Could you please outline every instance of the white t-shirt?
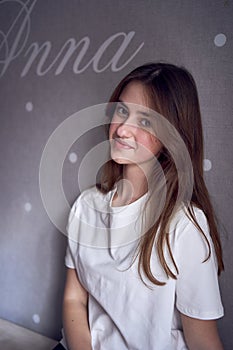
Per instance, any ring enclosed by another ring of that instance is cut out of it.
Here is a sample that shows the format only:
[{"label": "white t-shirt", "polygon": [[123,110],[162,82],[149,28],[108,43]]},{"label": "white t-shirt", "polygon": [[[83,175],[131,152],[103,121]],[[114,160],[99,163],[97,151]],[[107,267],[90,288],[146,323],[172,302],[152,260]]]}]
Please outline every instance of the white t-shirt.
[{"label": "white t-shirt", "polygon": [[[67,267],[76,269],[80,281],[89,294],[88,305],[88,314],[93,350],[183,350],[187,349],[183,336],[180,312],[188,316],[200,319],[216,319],[223,316],[223,309],[220,296],[218,283],[216,258],[205,215],[200,209],[194,208],[195,215],[199,224],[204,231],[209,241],[211,248],[211,258],[204,262],[208,254],[208,247],[201,234],[185,213],[184,208],[180,209],[174,217],[170,225],[170,242],[173,255],[179,271],[177,279],[167,278],[162,269],[158,259],[155,244],[153,249],[151,261],[151,269],[155,277],[166,284],[162,286],[155,285],[146,280],[147,286],[141,281],[138,272],[138,260],[133,261],[141,232],[140,214],[146,200],[147,194],[129,205],[121,207],[111,207],[114,190],[105,195],[100,192],[94,187],[83,192],[74,203],[70,213],[67,227],[68,237],[68,244],[65,262]],[[169,264],[175,274],[175,269]]]}]

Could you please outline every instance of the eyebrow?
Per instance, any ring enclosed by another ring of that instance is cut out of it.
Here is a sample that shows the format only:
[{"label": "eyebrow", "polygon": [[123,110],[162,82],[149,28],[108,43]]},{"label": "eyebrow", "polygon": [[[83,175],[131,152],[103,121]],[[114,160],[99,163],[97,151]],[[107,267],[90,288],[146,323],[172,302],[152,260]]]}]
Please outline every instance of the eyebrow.
[{"label": "eyebrow", "polygon": [[[140,114],[146,117],[151,117],[151,115],[149,113],[142,111],[139,110],[135,113]],[[118,102],[122,104],[127,110],[129,109],[127,105],[121,100],[119,98]]]}]

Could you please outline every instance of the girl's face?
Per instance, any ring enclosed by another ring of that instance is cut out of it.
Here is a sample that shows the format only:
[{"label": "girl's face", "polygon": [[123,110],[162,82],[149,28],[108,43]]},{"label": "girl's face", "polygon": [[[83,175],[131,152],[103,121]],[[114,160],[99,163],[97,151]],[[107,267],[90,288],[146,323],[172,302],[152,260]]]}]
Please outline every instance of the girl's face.
[{"label": "girl's face", "polygon": [[114,161],[120,164],[140,164],[149,163],[158,154],[162,147],[162,143],[157,139],[154,133],[153,126],[154,121],[149,109],[145,101],[145,91],[143,85],[139,82],[130,82],[124,89],[120,96],[119,101],[116,106],[110,127],[109,134],[109,138],[111,145],[111,156]]}]

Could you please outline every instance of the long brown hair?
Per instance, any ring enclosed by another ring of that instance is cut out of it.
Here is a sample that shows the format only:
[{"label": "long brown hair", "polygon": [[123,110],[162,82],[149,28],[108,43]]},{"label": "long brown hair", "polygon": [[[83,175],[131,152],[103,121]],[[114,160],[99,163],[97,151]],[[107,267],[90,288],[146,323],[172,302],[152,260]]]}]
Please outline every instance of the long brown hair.
[{"label": "long brown hair", "polygon": [[[203,138],[201,118],[198,96],[196,85],[192,76],[185,68],[165,63],[149,63],[135,69],[130,73],[118,84],[111,97],[109,103],[118,102],[121,94],[125,87],[131,82],[140,82],[144,87],[152,109],[164,116],[176,129],[183,140],[187,149],[192,163],[193,177],[193,185],[190,203],[184,203],[187,209],[187,213],[205,239],[209,249],[208,259],[211,253],[209,242],[194,216],[193,206],[200,208],[206,216],[214,246],[218,263],[218,272],[220,273],[224,268],[222,257],[222,252],[220,240],[217,228],[216,220],[207,189],[203,177]],[[168,232],[168,224],[172,216],[176,202],[179,184],[176,166],[169,151],[164,147],[158,158],[158,160],[163,170],[166,181],[166,198],[162,212],[156,221],[140,239],[138,254],[139,259],[138,264],[138,271],[142,279],[142,272],[144,272],[146,277],[153,283],[159,285],[163,285],[164,283],[155,278],[151,270],[150,264],[153,247],[155,242],[160,262],[167,276],[176,279],[176,274],[178,270],[171,251]],[[104,167],[99,188],[104,193],[112,190],[115,184],[123,175],[123,165],[118,164],[111,159]],[[164,249],[166,245],[176,273],[174,273],[165,258]]]}]

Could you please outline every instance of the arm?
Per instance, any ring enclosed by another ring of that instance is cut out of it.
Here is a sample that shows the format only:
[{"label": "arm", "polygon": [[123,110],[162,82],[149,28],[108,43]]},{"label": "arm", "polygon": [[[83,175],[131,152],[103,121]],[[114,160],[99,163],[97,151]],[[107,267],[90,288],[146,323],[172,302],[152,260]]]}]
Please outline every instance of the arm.
[{"label": "arm", "polygon": [[87,303],[88,295],[86,291],[79,282],[76,271],[77,270],[68,268],[65,288],[63,302],[63,323],[66,340],[68,346],[70,350],[91,350],[91,336],[88,323],[87,307]]},{"label": "arm", "polygon": [[181,313],[181,319],[183,327],[185,339],[189,350],[223,350],[223,346],[219,337],[216,322],[215,320],[201,320],[189,317]]}]

